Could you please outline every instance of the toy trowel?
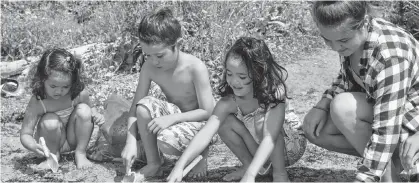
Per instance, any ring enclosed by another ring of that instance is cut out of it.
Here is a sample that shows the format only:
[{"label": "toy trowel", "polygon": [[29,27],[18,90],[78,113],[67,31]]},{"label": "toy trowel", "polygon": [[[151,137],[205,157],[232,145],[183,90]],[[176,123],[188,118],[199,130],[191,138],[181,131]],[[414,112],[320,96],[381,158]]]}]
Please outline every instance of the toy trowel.
[{"label": "toy trowel", "polygon": [[198,156],[185,168],[183,172],[183,176],[181,177],[184,177],[188,174],[190,170],[198,164],[203,157],[201,156],[203,155],[200,155]]},{"label": "toy trowel", "polygon": [[124,183],[125,182],[135,182],[136,179],[135,172],[133,172],[131,170],[127,171],[122,180],[120,181]]},{"label": "toy trowel", "polygon": [[[130,167],[129,169],[126,170],[126,173],[121,182],[135,182],[136,180],[136,173],[131,171]],[[194,159],[184,170],[183,173],[183,177],[187,175],[192,168],[196,166],[203,157],[201,156],[203,155],[200,155]]]},{"label": "toy trowel", "polygon": [[132,172],[131,170],[131,166],[130,164],[126,166],[126,172],[122,180],[121,181],[122,183],[129,182],[135,182],[136,179],[135,172]]},{"label": "toy trowel", "polygon": [[42,148],[43,146],[44,153],[47,158],[47,163],[52,171],[55,173],[58,172],[59,165],[58,160],[55,154],[51,153],[47,146],[46,145],[45,141],[43,137],[40,137],[39,141],[40,141]]}]

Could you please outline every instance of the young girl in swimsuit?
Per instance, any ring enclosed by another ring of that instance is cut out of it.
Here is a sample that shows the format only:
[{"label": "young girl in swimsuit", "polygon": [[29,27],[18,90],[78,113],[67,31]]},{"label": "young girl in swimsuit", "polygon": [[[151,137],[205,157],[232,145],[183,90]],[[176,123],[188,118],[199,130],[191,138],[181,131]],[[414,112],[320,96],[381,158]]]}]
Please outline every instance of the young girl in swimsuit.
[{"label": "young girl in swimsuit", "polygon": [[[31,86],[33,95],[30,100],[27,106],[20,134],[20,139],[23,146],[29,150],[34,152],[42,156],[46,156],[38,138],[43,137],[50,152],[56,155],[59,161],[60,153],[75,150],[75,159],[77,168],[89,167],[92,163],[86,158],[86,150],[93,128],[93,122],[98,123],[103,122],[103,116],[90,106],[89,95],[85,89],[84,78],[82,72],[82,62],[67,51],[63,49],[52,49],[46,51],[42,56],[38,64],[35,75],[32,80]],[[45,160],[38,166],[43,169],[48,167]]]},{"label": "young girl in swimsuit", "polygon": [[223,181],[232,181],[239,180],[247,182],[254,182],[258,173],[263,174],[268,172],[271,164],[273,168],[273,182],[288,182],[289,180],[285,167],[295,163],[304,153],[306,142],[305,138],[299,134],[292,124],[286,114],[286,101],[287,95],[285,83],[286,70],[275,62],[269,49],[263,41],[254,38],[244,37],[238,39],[226,55],[224,79],[219,87],[219,91],[222,97],[217,103],[212,115],[206,124],[194,138],[176,164],[168,178],[169,182],[181,181],[184,168],[193,158],[197,156],[206,148],[217,131],[224,142],[238,158],[242,162],[243,166],[234,172],[225,176]]}]

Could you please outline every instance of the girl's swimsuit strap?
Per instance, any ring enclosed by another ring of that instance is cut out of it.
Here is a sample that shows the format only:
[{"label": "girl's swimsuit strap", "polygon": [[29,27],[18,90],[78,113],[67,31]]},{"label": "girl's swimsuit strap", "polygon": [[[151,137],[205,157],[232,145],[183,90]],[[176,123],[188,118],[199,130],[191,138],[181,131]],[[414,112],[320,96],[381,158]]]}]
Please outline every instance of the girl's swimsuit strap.
[{"label": "girl's swimsuit strap", "polygon": [[39,100],[44,110],[44,113],[48,112],[47,111],[42,99],[41,99],[37,97]]}]

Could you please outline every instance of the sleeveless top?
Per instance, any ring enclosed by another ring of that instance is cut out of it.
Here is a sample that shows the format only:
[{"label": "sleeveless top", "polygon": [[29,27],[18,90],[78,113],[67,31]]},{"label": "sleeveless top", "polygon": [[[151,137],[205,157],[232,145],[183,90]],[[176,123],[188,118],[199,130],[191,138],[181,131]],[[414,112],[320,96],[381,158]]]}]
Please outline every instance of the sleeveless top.
[{"label": "sleeveless top", "polygon": [[[61,120],[64,124],[65,125],[66,125],[68,121],[70,116],[74,109],[74,100],[72,100],[72,102],[71,107],[61,110],[54,112],[55,114],[59,116]],[[45,105],[41,99],[40,98],[40,102],[44,110],[44,113],[48,113],[47,112]]]},{"label": "sleeveless top", "polygon": [[[237,112],[234,114],[237,118],[243,122],[245,126],[249,131],[254,139],[259,144],[263,138],[263,127],[265,119],[265,113],[263,108],[261,107],[258,108],[254,111],[245,115],[243,113],[240,109],[237,103],[236,104],[237,108]],[[233,98],[236,103],[236,99],[234,96]]]}]

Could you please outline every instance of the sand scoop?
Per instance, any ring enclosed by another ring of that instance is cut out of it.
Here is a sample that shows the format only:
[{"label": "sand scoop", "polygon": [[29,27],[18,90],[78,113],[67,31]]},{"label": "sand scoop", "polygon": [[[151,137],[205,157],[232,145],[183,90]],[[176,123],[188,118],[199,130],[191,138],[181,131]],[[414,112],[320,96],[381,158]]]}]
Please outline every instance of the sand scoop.
[{"label": "sand scoop", "polygon": [[40,137],[39,139],[40,143],[43,148],[44,153],[47,158],[47,163],[52,171],[55,173],[58,172],[59,165],[58,160],[55,154],[51,153],[47,146],[46,147],[46,143],[43,137]]},{"label": "sand scoop", "polygon": [[[203,157],[201,156],[203,155],[200,155],[197,157],[184,169],[182,177],[185,177],[189,172],[194,167],[198,164]],[[136,173],[131,171],[131,169],[128,169],[124,177],[121,182],[136,182]]]}]

